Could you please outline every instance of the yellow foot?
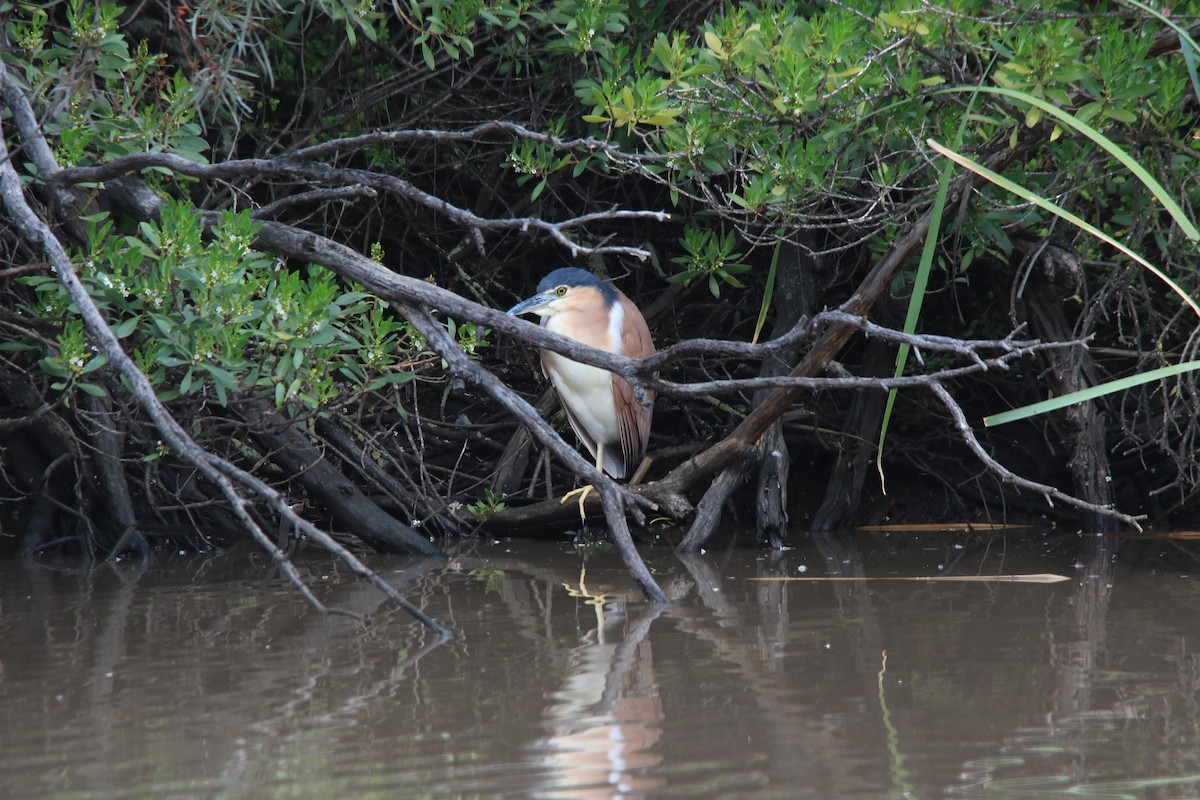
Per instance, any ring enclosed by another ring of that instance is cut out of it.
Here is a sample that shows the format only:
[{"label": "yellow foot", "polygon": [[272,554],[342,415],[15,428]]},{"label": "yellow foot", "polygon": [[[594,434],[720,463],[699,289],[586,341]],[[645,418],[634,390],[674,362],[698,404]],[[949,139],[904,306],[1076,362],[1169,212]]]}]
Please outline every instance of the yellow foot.
[{"label": "yellow foot", "polygon": [[593,491],[594,487],[590,484],[581,487],[577,488],[564,495],[560,501],[560,504],[565,504],[569,499],[575,495],[579,494],[578,506],[581,519],[586,524],[586,516],[584,506],[588,494]]}]

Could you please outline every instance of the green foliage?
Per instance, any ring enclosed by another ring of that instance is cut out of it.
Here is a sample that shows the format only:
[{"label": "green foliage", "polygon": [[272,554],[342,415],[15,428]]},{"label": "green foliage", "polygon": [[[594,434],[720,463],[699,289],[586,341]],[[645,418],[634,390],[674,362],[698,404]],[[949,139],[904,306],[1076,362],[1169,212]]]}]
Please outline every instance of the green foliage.
[{"label": "green foliage", "polygon": [[[514,141],[510,152],[504,164],[517,174],[517,186],[523,186],[534,180],[538,181],[531,192],[530,198],[535,201],[548,186],[550,177],[575,161],[575,155],[568,153],[562,154],[546,143],[523,138]],[[552,135],[561,135],[564,120],[559,120],[549,131]],[[575,174],[578,175],[589,159],[585,156],[577,162]]]},{"label": "green foliage", "polygon": [[[343,390],[339,383],[361,391],[409,381],[414,353],[408,324],[386,313],[383,302],[359,290],[344,288],[329,270],[313,266],[304,273],[286,270],[273,258],[251,248],[256,226],[247,214],[226,212],[206,241],[199,216],[188,202],[167,203],[160,223],[142,223],[137,235],[117,235],[111,222],[95,219],[88,227],[92,250],[79,264],[81,278],[163,400],[203,393],[226,405],[231,393],[252,393],[271,398],[279,406],[296,401],[312,409],[335,401]],[[56,389],[89,388],[79,379],[103,364],[99,356],[89,359],[78,320],[65,319],[57,351],[41,361],[43,369],[57,380]],[[25,278],[38,294],[38,308],[44,317],[69,312],[63,289],[52,276]],[[479,331],[460,330],[460,339],[471,352],[484,345]]]},{"label": "green foliage", "polygon": [[485,327],[480,327],[473,323],[469,322],[456,323],[453,319],[448,319],[446,325],[449,333],[463,351],[469,356],[477,356],[480,350],[491,345],[486,338],[491,330]]},{"label": "green foliage", "polygon": [[661,78],[650,76],[642,76],[619,87],[611,83],[602,84],[589,80],[582,80],[577,85],[577,92],[584,102],[593,104],[593,112],[583,116],[583,120],[592,123],[612,123],[618,128],[624,127],[632,129],[636,126],[648,126],[667,127],[675,124],[683,109],[671,106],[665,92],[669,82]]},{"label": "green foliage", "polygon": [[480,520],[486,519],[493,514],[506,508],[506,504],[504,501],[504,495],[486,487],[484,496],[475,502],[468,505],[467,507],[470,512]]},{"label": "green foliage", "polygon": [[560,37],[550,40],[547,49],[550,53],[563,52],[581,57],[594,53],[605,61],[612,61],[618,54],[618,37],[625,32],[630,22],[626,12],[629,4],[620,0],[556,0],[546,11],[538,10],[531,13],[532,19],[556,31]]},{"label": "green foliage", "polygon": [[[21,6],[22,13],[10,15],[4,29],[16,48],[4,57],[54,112],[44,125],[46,133],[56,140],[55,155],[63,166],[73,166],[139,151],[164,151],[202,162],[208,148],[195,115],[196,94],[188,78],[179,71],[170,79],[164,76],[165,56],[150,52],[144,41],[132,50],[117,26],[123,7],[111,2],[94,3],[71,0],[65,4],[65,25],[52,24],[46,10]],[[53,101],[67,89],[66,102]]]},{"label": "green foliage", "polygon": [[[1130,34],[1130,18],[1073,18],[1068,7],[1049,9],[1037,24],[1017,24],[985,2],[958,0],[942,12],[914,1],[888,5],[873,16],[833,5],[813,14],[786,2],[729,5],[692,31],[662,30],[635,42],[612,38],[613,57],[598,57],[591,72],[575,81],[581,121],[592,125],[594,133],[660,156],[642,163],[642,172],[666,186],[682,217],[716,210],[758,238],[793,227],[820,227],[838,238],[861,240],[878,253],[890,242],[896,212],[931,203],[938,187],[920,131],[948,141],[961,136],[969,149],[1006,137],[1013,144],[1021,132],[1046,121],[1046,110],[1035,105],[989,101],[967,115],[961,98],[946,102],[938,87],[968,88],[990,83],[1072,110],[1079,121],[1135,127],[1172,138],[1189,123],[1180,115],[1189,82],[1185,65],[1177,59],[1147,56],[1153,36]],[[1065,127],[1053,120],[1047,138],[1061,148],[1037,154],[1044,161],[1028,171],[1030,188],[1049,197],[1081,183],[1097,188],[1105,166],[1090,141],[1064,136]],[[1000,201],[959,222],[970,252],[1009,257],[1014,228],[1044,230],[1049,218],[1036,209]],[[1121,208],[1125,223],[1143,216],[1133,206],[1142,194],[1101,198],[1094,191],[1088,200],[1103,208]],[[706,248],[684,239],[686,281],[705,273],[715,260],[695,255]],[[1185,184],[1185,168],[1162,165],[1157,174],[1173,173],[1171,185]],[[934,263],[957,264],[960,260],[939,255]]]},{"label": "green foliage", "polygon": [[52,389],[68,392],[75,388],[90,394],[99,396],[105,393],[102,387],[80,380],[86,375],[102,367],[109,360],[105,354],[94,354],[86,339],[82,319],[72,319],[66,323],[57,338],[58,352],[42,359],[38,364],[48,376],[58,379],[51,384]]},{"label": "green foliage", "polygon": [[748,264],[737,262],[743,253],[735,252],[736,240],[732,230],[722,238],[709,229],[696,228],[689,225],[679,243],[688,255],[672,258],[673,262],[683,265],[683,271],[667,279],[672,283],[689,283],[697,277],[707,278],[708,287],[713,296],[719,298],[721,282],[739,289],[745,286],[736,276],[744,273],[751,268]]}]

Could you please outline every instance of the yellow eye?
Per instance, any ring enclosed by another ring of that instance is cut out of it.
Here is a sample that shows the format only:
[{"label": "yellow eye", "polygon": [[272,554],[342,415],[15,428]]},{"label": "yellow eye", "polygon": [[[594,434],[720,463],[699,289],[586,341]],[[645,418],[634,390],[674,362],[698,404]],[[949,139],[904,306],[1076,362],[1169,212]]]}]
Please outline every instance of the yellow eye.
[{"label": "yellow eye", "polygon": [[555,289],[555,293],[559,296],[563,296],[568,292],[568,287],[564,285],[560,285]]}]

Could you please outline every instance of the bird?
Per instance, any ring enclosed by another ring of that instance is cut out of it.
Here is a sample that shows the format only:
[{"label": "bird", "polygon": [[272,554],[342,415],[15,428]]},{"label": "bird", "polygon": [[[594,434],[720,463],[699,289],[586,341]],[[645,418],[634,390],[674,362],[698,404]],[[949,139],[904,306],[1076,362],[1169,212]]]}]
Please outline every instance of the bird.
[{"label": "bird", "polygon": [[[647,389],[645,405],[639,402],[628,380],[607,370],[578,362],[546,349],[540,351],[543,374],[551,380],[573,430],[594,459],[596,467],[615,479],[624,479],[640,466],[647,448],[653,412],[654,393]],[[551,271],[539,283],[535,294],[507,310],[508,315],[536,314],[546,329],[608,352],[634,358],[645,358],[656,352],[645,318],[635,304],[621,291],[586,270],[564,266]],[[590,485],[567,494],[584,493],[579,502],[581,513]]]}]

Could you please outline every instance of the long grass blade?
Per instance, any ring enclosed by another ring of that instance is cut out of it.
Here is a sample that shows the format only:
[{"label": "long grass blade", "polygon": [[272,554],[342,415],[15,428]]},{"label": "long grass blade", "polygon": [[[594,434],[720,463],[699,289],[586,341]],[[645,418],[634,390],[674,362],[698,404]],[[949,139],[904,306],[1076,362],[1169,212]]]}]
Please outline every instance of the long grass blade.
[{"label": "long grass blade", "polygon": [[928,145],[939,153],[1012,193],[1024,199],[1078,227],[1118,250],[1141,265],[1160,279],[1168,286],[1200,317],[1200,305],[1180,286],[1163,272],[1137,253],[1081,218],[1058,205],[978,163],[968,157],[955,152],[929,138]]},{"label": "long grass blade", "polygon": [[778,261],[782,245],[782,239],[776,244],[773,252],[760,309],[755,328],[752,342],[757,343],[767,316],[768,311],[772,303],[776,279]]},{"label": "long grass blade", "polygon": [[870,577],[822,576],[805,576],[753,577],[748,579],[754,581],[779,581],[783,582],[804,581],[827,582],[852,581],[893,581],[926,582],[932,581],[945,582],[995,582],[1045,584],[1056,583],[1072,580],[1069,576],[1050,573],[1033,574],[985,575],[966,575],[958,576],[950,575],[898,577],[894,576]]},{"label": "long grass blade", "polygon": [[985,427],[992,427],[1049,412],[1074,404],[1090,400],[1147,383],[1189,372],[1200,370],[1200,361],[1191,361],[1160,368],[1108,382],[1054,398],[985,417],[983,421]]},{"label": "long grass blade", "polygon": [[[930,213],[930,224],[926,235],[916,273],[904,324],[903,331],[910,334],[915,332],[927,289],[937,243],[940,237],[945,206],[947,199],[951,174],[950,169],[946,168],[941,171],[935,202]],[[876,456],[876,467],[879,474],[881,486],[886,495],[886,484],[883,468],[883,451],[898,391],[893,388],[888,393],[881,420]],[[974,93],[969,100],[955,136],[955,147],[961,146],[976,98]],[[902,377],[910,352],[910,344],[902,343],[898,348],[895,364],[894,377]]]},{"label": "long grass blade", "polygon": [[1096,129],[1078,119],[1072,114],[1047,101],[1021,91],[1000,87],[948,87],[941,92],[981,92],[1003,96],[1032,105],[1047,113],[1064,125],[1086,136],[1119,161],[1150,190],[1187,236],[1194,241],[1200,240],[1200,231],[1166,189],[1143,167],[1124,150]]}]

